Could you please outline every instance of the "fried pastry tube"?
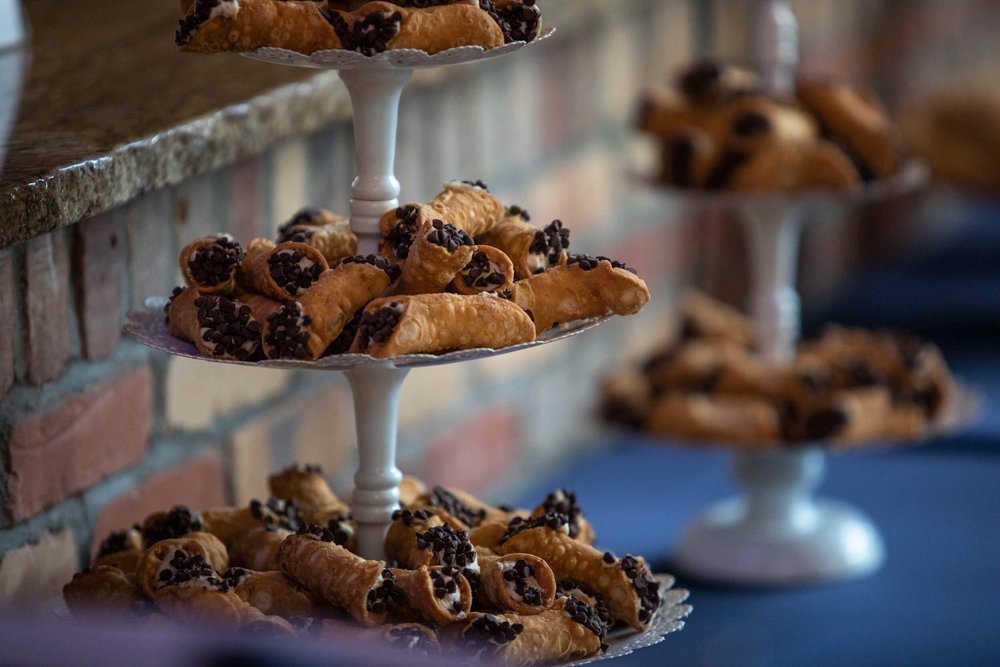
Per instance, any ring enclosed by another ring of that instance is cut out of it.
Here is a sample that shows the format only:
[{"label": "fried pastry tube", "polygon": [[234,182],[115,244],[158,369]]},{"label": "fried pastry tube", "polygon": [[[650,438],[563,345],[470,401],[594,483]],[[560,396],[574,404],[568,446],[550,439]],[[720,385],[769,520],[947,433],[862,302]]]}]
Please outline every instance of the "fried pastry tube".
[{"label": "fried pastry tube", "polygon": [[474,241],[470,235],[435,217],[427,226],[419,228],[408,250],[407,255],[400,265],[402,272],[400,284],[401,292],[405,294],[422,294],[442,292],[471,260],[475,249]]},{"label": "fried pastry tube", "polygon": [[216,294],[231,295],[237,288],[236,280],[239,268],[244,256],[243,250],[233,237],[227,234],[219,234],[198,239],[184,247],[179,256],[179,264],[186,283],[202,294]]},{"label": "fried pastry tube", "polygon": [[649,300],[649,292],[643,280],[620,263],[602,257],[572,256],[566,266],[557,266],[530,278],[515,282],[513,289],[513,301],[532,314],[537,335],[561,323],[609,314],[626,315],[639,312]]},{"label": "fried pastry tube", "polygon": [[480,578],[479,585],[475,592],[477,605],[496,610],[509,610],[519,614],[528,615],[537,614],[550,607],[555,599],[557,585],[554,573],[545,561],[535,555],[513,553],[502,556],[485,554],[478,552],[478,559],[480,570]]},{"label": "fried pastry tube", "polygon": [[432,490],[421,497],[415,505],[422,507],[439,508],[468,528],[474,528],[484,522],[497,520],[506,523],[512,520],[520,512],[507,508],[494,506],[463,490],[436,485]]},{"label": "fried pastry tube", "polygon": [[257,571],[233,566],[223,573],[223,578],[241,600],[265,613],[289,619],[297,617],[313,617],[327,615],[333,610],[320,599],[279,571]]},{"label": "fried pastry tube", "polygon": [[432,567],[422,566],[416,569],[391,569],[396,585],[406,595],[395,609],[394,614],[412,620],[418,620],[437,625],[441,625],[462,620],[471,611],[473,596],[469,581],[455,568],[449,566],[441,567]]},{"label": "fried pastry tube", "polygon": [[454,625],[451,631],[458,634],[457,645],[464,651],[490,659],[497,664],[510,665],[532,665],[562,662],[592,656],[603,649],[606,629],[591,607],[574,597],[561,597],[549,609],[534,615],[473,613],[467,621]]},{"label": "fried pastry tube", "polygon": [[321,209],[303,209],[278,230],[277,243],[290,242],[301,243],[317,248],[331,267],[344,258],[357,255],[357,237],[350,228],[349,219]]},{"label": "fried pastry tube", "polygon": [[507,530],[508,521],[499,519],[485,521],[469,531],[470,540],[478,550],[482,549],[492,552],[496,552],[501,539]]},{"label": "fried pastry tube", "polygon": [[330,604],[347,612],[357,621],[367,626],[379,625],[384,622],[391,607],[400,602],[404,594],[395,584],[395,577],[383,561],[369,561],[355,555],[343,547],[320,539],[313,535],[304,533],[288,536],[278,549],[277,559],[283,573]]},{"label": "fried pastry tube", "polygon": [[467,531],[448,524],[430,510],[424,509],[416,511],[400,510],[394,513],[385,542],[386,556],[404,566],[413,569],[429,565],[448,566],[460,569],[474,590],[478,587],[480,569],[478,563],[476,549],[469,539]]},{"label": "fried pastry tube", "polygon": [[346,258],[332,270],[327,271],[295,301],[288,302],[269,318],[264,329],[264,352],[270,358],[290,358],[314,360],[322,356],[343,331],[355,314],[393,282],[400,272],[384,258],[370,255]]},{"label": "fried pastry tube", "polygon": [[263,526],[258,526],[237,537],[229,548],[230,564],[234,566],[258,571],[277,570],[276,555],[281,542],[293,532],[282,528],[270,528]]},{"label": "fried pastry tube", "polygon": [[516,280],[521,280],[543,271],[550,267],[565,263],[570,241],[570,230],[564,227],[561,221],[555,220],[543,229],[530,225],[530,215],[520,207],[512,206],[507,212],[502,220],[489,230],[475,237],[478,243],[497,248],[511,259],[514,267],[514,276]]},{"label": "fried pastry tube", "polygon": [[498,249],[483,245],[477,245],[468,264],[455,276],[450,287],[458,294],[472,295],[482,292],[507,293],[511,288],[514,276],[514,269],[513,264],[509,257]]},{"label": "fried pastry tube", "polygon": [[494,0],[492,9],[487,9],[502,28],[505,43],[520,41],[530,42],[537,38],[541,31],[542,25],[541,13],[536,4],[536,0]]},{"label": "fried pastry tube", "polygon": [[484,347],[497,349],[535,340],[534,326],[526,313],[516,304],[504,298],[483,293],[479,295],[440,294],[404,295],[375,299],[365,308],[351,352],[358,352],[381,358],[412,353],[437,353],[453,350]]},{"label": "fried pastry tube", "polygon": [[151,597],[164,581],[168,581],[178,566],[173,561],[191,560],[197,558],[204,562],[206,566],[216,571],[224,571],[228,566],[228,554],[223,544],[213,534],[202,532],[192,532],[180,538],[158,541],[147,548],[139,564],[137,575],[138,584],[146,595]]},{"label": "fried pastry tube", "polygon": [[751,445],[769,444],[779,440],[783,432],[782,416],[773,401],[751,396],[714,395],[674,392],[667,392],[656,399],[651,406],[646,426],[650,433],[682,438]]},{"label": "fried pastry tube", "polygon": [[506,537],[499,546],[500,554],[529,553],[546,560],[558,580],[567,579],[584,582],[602,596],[614,621],[622,621],[639,631],[650,625],[654,613],[660,605],[659,585],[642,559],[629,555],[619,559],[609,552],[604,552],[570,538],[568,534],[568,521],[564,515],[548,514],[543,517],[527,520],[516,520],[511,523]]},{"label": "fried pastry tube", "polygon": [[442,649],[436,633],[431,627],[418,623],[396,623],[369,629],[364,632],[364,637],[370,637],[411,654],[422,657],[428,657],[440,654]]},{"label": "fried pastry tube", "polygon": [[304,521],[322,526],[332,519],[349,515],[351,507],[336,495],[330,488],[319,466],[311,465],[293,465],[269,477],[268,483],[271,493],[276,497],[294,500],[298,505],[299,514]]},{"label": "fried pastry tube", "polygon": [[134,582],[119,568],[109,565],[100,565],[74,574],[72,580],[63,587],[63,597],[72,615],[81,617],[89,613],[105,613],[115,615],[129,615],[134,614],[145,606],[144,597]]},{"label": "fried pastry tube", "polygon": [[506,206],[490,193],[486,185],[481,181],[451,181],[443,184],[443,189],[429,204],[443,221],[473,237],[486,233],[506,216]]},{"label": "fried pastry tube", "polygon": [[240,269],[240,283],[249,290],[279,300],[293,299],[307,290],[329,269],[329,265],[319,250],[303,243],[287,242],[276,244],[265,238],[256,238],[250,242]]},{"label": "fried pastry tube", "polygon": [[198,351],[208,357],[244,361],[252,359],[260,350],[262,325],[253,315],[251,307],[241,302],[219,294],[201,295],[195,288],[176,288],[165,309],[167,329],[171,335],[194,344]]},{"label": "fried pastry tube", "polygon": [[417,236],[420,231],[431,226],[432,221],[437,219],[437,211],[421,203],[410,203],[387,211],[383,215],[380,220],[380,238],[378,244],[378,251],[380,255],[395,263],[399,263],[406,259]]},{"label": "fried pastry tube", "polygon": [[387,50],[400,49],[419,49],[431,55],[447,49],[468,45],[479,46],[488,50],[504,44],[504,35],[498,24],[476,6],[462,3],[433,6],[412,9],[388,2],[374,1],[366,3],[353,13],[324,8],[320,10],[339,38],[343,48],[370,56]]},{"label": "fried pastry tube", "polygon": [[139,562],[145,550],[141,529],[137,526],[125,531],[116,531],[109,534],[100,544],[93,562],[94,568],[105,565],[115,567],[122,571],[131,581],[135,582]]},{"label": "fried pastry tube", "polygon": [[282,48],[307,54],[319,50],[341,48],[341,42],[336,33],[320,13],[320,2],[288,2],[272,0],[193,0],[187,7],[175,35],[175,41],[183,50],[206,53],[225,51],[251,51],[264,46]]},{"label": "fried pastry tube", "polygon": [[406,508],[416,503],[418,498],[427,492],[427,488],[423,481],[416,477],[404,474],[403,479],[399,485],[400,503],[401,507]]}]

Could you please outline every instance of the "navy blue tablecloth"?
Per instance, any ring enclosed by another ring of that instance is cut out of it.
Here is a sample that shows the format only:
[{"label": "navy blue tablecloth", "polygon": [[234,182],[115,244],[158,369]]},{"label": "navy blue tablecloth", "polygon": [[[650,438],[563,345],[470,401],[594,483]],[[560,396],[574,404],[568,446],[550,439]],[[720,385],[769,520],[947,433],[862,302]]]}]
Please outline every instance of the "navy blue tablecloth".
[{"label": "navy blue tablecloth", "polygon": [[[689,589],[694,610],[685,628],[657,646],[636,653],[615,664],[634,665],[1000,665],[1000,456],[976,451],[928,448],[831,454],[821,494],[852,503],[872,517],[886,539],[887,564],[874,576],[852,582],[783,589],[758,590],[717,586],[680,577],[678,585]],[[622,555],[627,552],[643,554],[658,571],[672,572],[671,551],[688,522],[707,505],[736,492],[729,474],[729,455],[722,451],[673,447],[629,436],[609,435],[602,444],[610,446],[582,457],[572,465],[524,492],[518,501],[529,506],[555,487],[574,489],[599,534],[598,546]]]}]

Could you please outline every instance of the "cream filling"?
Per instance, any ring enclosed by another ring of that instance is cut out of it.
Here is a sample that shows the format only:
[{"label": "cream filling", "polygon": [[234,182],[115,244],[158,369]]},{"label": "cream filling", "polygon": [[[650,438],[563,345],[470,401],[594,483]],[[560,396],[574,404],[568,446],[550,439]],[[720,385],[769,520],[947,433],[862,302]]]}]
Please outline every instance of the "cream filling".
[{"label": "cream filling", "polygon": [[[508,593],[513,599],[523,601],[523,599],[517,590],[517,580],[509,581],[505,579],[505,586]],[[540,584],[533,574],[524,579],[525,586],[541,590]],[[501,562],[501,571],[504,572],[514,569],[515,563]]]},{"label": "cream filling", "polygon": [[208,20],[212,20],[219,17],[234,18],[239,12],[239,0],[222,0],[224,1],[212,8]]},{"label": "cream filling", "polygon": [[[455,592],[448,593],[442,598],[436,598],[440,607],[449,612],[453,612],[456,603],[461,603],[461,589],[457,586]],[[461,618],[465,615],[463,611],[462,613],[456,615],[457,618]]]},{"label": "cream filling", "polygon": [[543,271],[548,268],[548,261],[545,254],[535,253],[529,253],[526,260],[527,267],[530,273],[533,274],[540,271]]},{"label": "cream filling", "polygon": [[[311,268],[316,264],[309,258],[303,255],[303,256],[298,262],[298,266],[301,270],[305,271]],[[278,255],[286,256],[291,255],[297,251],[286,249],[279,251]]]}]

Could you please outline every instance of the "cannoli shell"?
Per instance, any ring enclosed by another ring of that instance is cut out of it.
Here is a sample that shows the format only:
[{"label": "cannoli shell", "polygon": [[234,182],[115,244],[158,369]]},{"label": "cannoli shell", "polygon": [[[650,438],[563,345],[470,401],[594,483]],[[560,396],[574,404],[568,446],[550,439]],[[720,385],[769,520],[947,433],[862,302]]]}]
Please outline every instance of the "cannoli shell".
[{"label": "cannoli shell", "polygon": [[229,628],[234,629],[240,628],[246,615],[247,605],[231,590],[225,592],[201,587],[195,581],[188,584],[169,585],[154,591],[150,596],[156,607],[172,618],[186,625]]},{"label": "cannoli shell", "polygon": [[128,549],[108,554],[96,559],[93,567],[110,566],[120,570],[134,583],[136,579],[139,563],[145,550],[141,549]]},{"label": "cannoli shell", "polygon": [[427,488],[425,483],[418,478],[410,475],[404,475],[402,481],[399,486],[400,504],[403,508],[408,508],[415,504],[420,496],[427,493]]},{"label": "cannoli shell", "polygon": [[453,4],[414,9],[402,8],[389,2],[369,2],[354,15],[380,11],[385,12],[399,11],[403,17],[398,35],[388,42],[388,49],[417,49],[433,54],[448,49],[466,45],[479,46],[487,50],[504,45],[504,36],[499,27],[491,17],[477,7],[466,4]]},{"label": "cannoli shell", "polygon": [[510,258],[503,252],[495,247],[484,245],[476,245],[473,254],[474,259],[479,252],[485,254],[490,268],[490,273],[496,273],[504,276],[504,282],[491,284],[486,287],[481,287],[469,284],[464,274],[464,270],[455,276],[451,284],[452,289],[457,293],[469,295],[484,292],[506,293],[511,289],[514,277],[514,265]]},{"label": "cannoli shell", "polygon": [[508,522],[502,519],[486,520],[475,528],[470,529],[469,534],[470,540],[478,549],[483,548],[492,551],[497,551],[501,537],[503,536],[507,529]]},{"label": "cannoli shell", "polygon": [[119,568],[108,565],[99,565],[93,568],[74,574],[73,579],[63,587],[63,597],[71,613],[76,616],[82,616],[88,613],[128,614],[144,597],[133,581]]},{"label": "cannoli shell", "polygon": [[[214,535],[225,545],[230,546],[242,535],[257,527],[261,526],[260,520],[255,517],[248,506],[231,506],[206,509],[199,512],[205,531]],[[226,568],[215,568],[221,572]]]},{"label": "cannoli shell", "polygon": [[458,586],[459,598],[461,606],[459,611],[445,605],[442,600],[436,597],[431,574],[432,570],[440,570],[440,567],[431,568],[424,566],[417,569],[392,569],[397,585],[405,591],[406,599],[399,613],[412,615],[409,620],[417,620],[436,625],[442,625],[463,619],[471,610],[473,599],[471,587],[465,577],[455,572],[454,579]]},{"label": "cannoli shell", "polygon": [[288,229],[284,236],[315,248],[321,253],[331,267],[343,259],[357,254],[357,236],[350,230],[349,221],[345,218],[338,218],[336,222],[322,225],[313,225],[299,224]]},{"label": "cannoli shell", "polygon": [[[248,290],[279,300],[293,299],[299,294],[304,294],[300,289],[293,293],[278,285],[270,273],[269,260],[273,254],[286,250],[301,252],[311,263],[320,265],[325,273],[330,266],[318,249],[304,243],[288,242],[276,244],[265,238],[255,238],[248,245],[245,256],[240,268],[240,282]],[[317,280],[310,288],[320,281]]]},{"label": "cannoli shell", "polygon": [[266,614],[280,616],[284,618],[305,617],[313,617],[329,613],[330,608],[314,595],[279,571],[249,571],[232,590],[245,602]]},{"label": "cannoli shell", "polygon": [[537,335],[559,324],[581,319],[606,315],[610,312],[620,315],[634,314],[643,308],[651,296],[643,280],[627,270],[613,267],[610,261],[601,260],[596,268],[586,271],[576,265],[555,266],[542,273],[514,283],[513,292],[513,302],[532,313]]},{"label": "cannoli shell", "polygon": [[684,439],[754,445],[774,443],[782,437],[782,425],[780,412],[771,401],[759,397],[697,394],[685,394],[677,392],[668,392],[656,399],[651,407],[646,427],[650,433]]},{"label": "cannoli shell", "polygon": [[259,525],[240,535],[232,543],[229,549],[230,565],[258,571],[274,570],[278,567],[275,561],[277,550],[284,538],[292,533],[284,529],[270,530],[263,525]]},{"label": "cannoli shell", "polygon": [[268,479],[268,485],[271,493],[274,497],[296,501],[300,507],[311,505],[321,506],[338,505],[342,507],[344,513],[349,512],[349,506],[338,498],[330,488],[322,472],[314,469],[304,469],[292,466],[278,473],[270,475]]},{"label": "cannoli shell", "polygon": [[514,269],[514,276],[516,280],[521,280],[529,277],[547,268],[547,260],[544,256],[531,253],[530,249],[536,236],[541,230],[528,222],[518,215],[506,215],[503,219],[486,232],[476,236],[475,240],[479,243],[496,248],[508,256],[512,262]]},{"label": "cannoli shell", "polygon": [[357,621],[369,627],[385,622],[388,612],[372,612],[367,607],[367,594],[378,585],[386,566],[385,561],[369,561],[353,554],[343,547],[319,540],[312,536],[295,534],[285,539],[279,548],[277,559],[282,572],[330,604],[347,612]]},{"label": "cannoli shell", "polygon": [[388,357],[412,353],[433,353],[478,347],[500,348],[535,340],[534,326],[526,314],[517,304],[505,299],[485,294],[475,295],[441,294],[386,297],[372,301],[365,309],[365,315],[373,313],[383,306],[395,303],[401,304],[404,310],[398,323],[384,342],[371,341],[366,347],[362,347],[362,331],[355,339],[350,351],[365,353],[375,357]]},{"label": "cannoli shell", "polygon": [[[537,614],[553,605],[555,598],[557,584],[554,573],[546,561],[532,554],[522,553],[512,553],[502,556],[485,554],[480,551],[477,556],[480,567],[480,585],[476,592],[477,603],[484,605],[491,609],[506,610],[525,615]],[[512,565],[519,560],[524,560],[533,570],[535,579],[541,592],[541,605],[529,604],[511,590],[504,578],[504,564]]]},{"label": "cannoli shell", "polygon": [[202,295],[194,288],[188,287],[172,299],[168,305],[166,322],[168,331],[174,337],[193,343],[199,352],[209,357],[213,356],[214,347],[209,346],[201,335],[201,325],[198,320],[198,310],[194,302]]},{"label": "cannoli shell", "polygon": [[445,525],[443,521],[435,514],[426,519],[418,519],[414,517],[410,525],[398,518],[392,521],[387,531],[384,545],[387,558],[400,564],[405,567],[413,569],[436,563],[435,556],[430,548],[421,549],[417,545],[417,535],[437,526]]},{"label": "cannoli shell", "polygon": [[[337,34],[319,12],[320,2],[276,2],[272,0],[239,0],[239,2],[222,2],[227,10],[201,24],[187,40],[178,40],[182,50],[206,53],[224,51],[251,51],[264,46],[282,48],[307,54],[318,50],[340,48],[341,44]],[[187,14],[196,11],[199,2],[190,2]]]},{"label": "cannoli shell", "polygon": [[170,559],[178,549],[190,554],[199,554],[216,571],[224,571],[228,566],[228,556],[225,546],[213,534],[202,532],[193,532],[180,538],[160,541],[147,548],[139,564],[137,575],[139,585],[147,596],[152,597],[152,593],[157,589],[157,577],[164,559]]},{"label": "cannoli shell", "polygon": [[549,565],[557,580],[571,580],[585,582],[604,598],[613,620],[620,620],[632,627],[641,630],[648,624],[639,620],[640,601],[632,583],[618,563],[609,564],[603,561],[603,552],[593,547],[571,539],[567,534],[544,527],[538,527],[525,530],[511,537],[499,547],[500,554],[527,553],[540,557]]},{"label": "cannoli shell", "polygon": [[503,203],[484,188],[457,181],[443,183],[443,189],[428,205],[437,211],[440,218],[474,237],[486,233],[506,216],[507,207]]}]

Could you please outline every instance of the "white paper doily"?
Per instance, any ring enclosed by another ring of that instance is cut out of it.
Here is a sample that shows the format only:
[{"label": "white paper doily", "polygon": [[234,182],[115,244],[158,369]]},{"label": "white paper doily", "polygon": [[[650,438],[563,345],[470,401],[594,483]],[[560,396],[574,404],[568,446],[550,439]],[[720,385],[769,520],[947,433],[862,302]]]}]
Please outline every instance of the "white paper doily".
[{"label": "white paper doily", "polygon": [[345,354],[323,357],[315,361],[293,360],[264,360],[255,362],[217,359],[201,354],[194,345],[173,336],[166,329],[163,310],[169,299],[161,297],[150,297],[145,300],[146,309],[130,313],[124,330],[146,346],[179,356],[219,363],[227,363],[255,367],[315,370],[350,370],[357,367],[377,365],[401,368],[441,365],[490,357],[531,348],[564,339],[590,329],[606,321],[609,317],[591,318],[574,322],[548,330],[534,341],[511,346],[502,349],[476,348],[456,351],[438,355],[428,354],[411,354],[383,359],[361,354]]},{"label": "white paper doily", "polygon": [[502,56],[548,38],[556,30],[550,27],[531,42],[519,41],[508,43],[496,48],[487,50],[479,46],[462,46],[431,54],[415,49],[397,49],[383,52],[370,56],[342,49],[323,50],[308,54],[272,47],[262,47],[254,51],[241,53],[247,58],[275,64],[321,69],[383,69],[388,68],[409,69],[459,64]]}]

